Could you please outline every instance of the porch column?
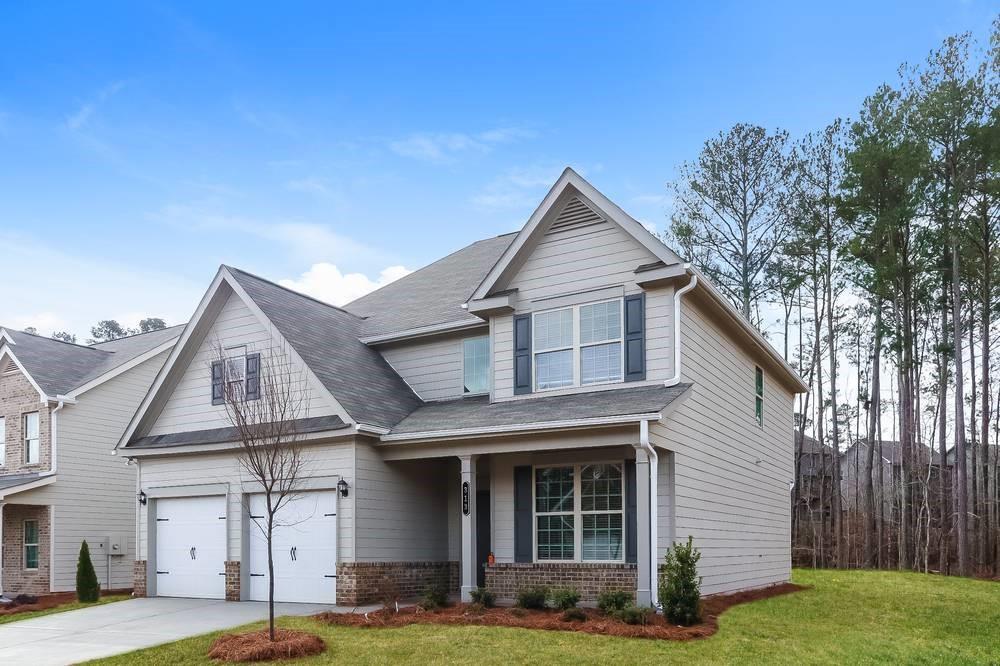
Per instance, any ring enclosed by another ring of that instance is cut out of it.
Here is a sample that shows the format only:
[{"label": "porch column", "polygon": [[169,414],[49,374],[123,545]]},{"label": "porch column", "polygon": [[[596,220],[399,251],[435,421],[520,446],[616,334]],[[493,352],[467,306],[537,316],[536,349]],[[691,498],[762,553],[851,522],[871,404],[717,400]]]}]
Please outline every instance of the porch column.
[{"label": "porch column", "polygon": [[650,510],[649,460],[647,450],[637,446],[635,464],[636,468],[635,481],[636,485],[637,573],[636,605],[640,607],[648,607],[651,603],[651,594],[650,585],[651,577]]},{"label": "porch column", "polygon": [[477,587],[476,537],[476,456],[459,456],[461,468],[460,504],[462,513],[461,518],[461,601],[466,602],[471,601],[471,591]]}]

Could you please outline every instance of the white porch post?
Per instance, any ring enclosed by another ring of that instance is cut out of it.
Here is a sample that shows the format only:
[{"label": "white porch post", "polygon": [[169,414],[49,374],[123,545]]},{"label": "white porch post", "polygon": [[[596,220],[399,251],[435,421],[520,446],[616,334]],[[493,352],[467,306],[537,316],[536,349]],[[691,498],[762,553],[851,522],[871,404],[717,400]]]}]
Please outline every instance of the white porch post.
[{"label": "white porch post", "polygon": [[471,601],[471,591],[477,587],[476,536],[476,455],[459,456],[461,467],[460,507],[462,512],[461,519],[461,601],[466,602]]},{"label": "white porch post", "polygon": [[636,485],[637,566],[637,578],[636,605],[640,607],[648,607],[651,603],[651,592],[650,588],[651,574],[650,510],[649,459],[647,451],[637,446],[635,463],[636,469],[635,479]]}]

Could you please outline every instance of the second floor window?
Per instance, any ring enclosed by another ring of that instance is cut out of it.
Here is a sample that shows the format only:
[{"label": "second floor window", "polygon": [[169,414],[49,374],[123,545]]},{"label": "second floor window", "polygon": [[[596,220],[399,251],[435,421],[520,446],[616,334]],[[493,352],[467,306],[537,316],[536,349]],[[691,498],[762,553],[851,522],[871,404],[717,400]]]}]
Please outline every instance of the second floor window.
[{"label": "second floor window", "polygon": [[39,416],[38,412],[24,414],[23,419],[24,455],[24,460],[25,464],[34,464],[40,462],[40,451]]},{"label": "second floor window", "polygon": [[762,369],[759,367],[755,367],[755,415],[759,426],[763,426],[764,392],[764,378]]},{"label": "second floor window", "polygon": [[622,301],[617,299],[536,313],[533,317],[534,382],[536,390],[542,390],[623,381]]},{"label": "second floor window", "polygon": [[463,340],[463,393],[467,395],[483,394],[489,392],[489,336],[474,338]]},{"label": "second floor window", "polygon": [[6,435],[5,418],[0,416],[0,467],[5,466],[6,446]]}]

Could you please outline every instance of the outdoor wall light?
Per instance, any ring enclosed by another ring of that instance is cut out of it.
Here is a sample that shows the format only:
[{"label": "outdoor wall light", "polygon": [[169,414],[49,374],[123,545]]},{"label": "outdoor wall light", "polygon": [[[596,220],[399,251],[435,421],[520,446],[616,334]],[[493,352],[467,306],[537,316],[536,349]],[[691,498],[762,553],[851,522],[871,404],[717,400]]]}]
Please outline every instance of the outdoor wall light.
[{"label": "outdoor wall light", "polygon": [[137,497],[139,504],[144,506],[147,505],[147,496],[145,492],[140,490],[140,491],[137,495]]},{"label": "outdoor wall light", "polygon": [[342,497],[348,497],[348,491],[349,487],[347,482],[342,478],[337,482],[337,489]]}]

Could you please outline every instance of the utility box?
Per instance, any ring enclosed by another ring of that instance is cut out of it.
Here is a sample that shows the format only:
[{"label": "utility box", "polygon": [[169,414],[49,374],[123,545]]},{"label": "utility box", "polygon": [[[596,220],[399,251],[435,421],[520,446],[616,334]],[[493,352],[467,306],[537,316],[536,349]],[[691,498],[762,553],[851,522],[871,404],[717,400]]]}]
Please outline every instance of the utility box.
[{"label": "utility box", "polygon": [[127,554],[128,547],[128,534],[122,533],[115,534],[112,534],[109,541],[109,554],[112,556],[123,556]]},{"label": "utility box", "polygon": [[110,538],[105,536],[87,540],[88,546],[92,561],[100,561],[110,553]]}]

